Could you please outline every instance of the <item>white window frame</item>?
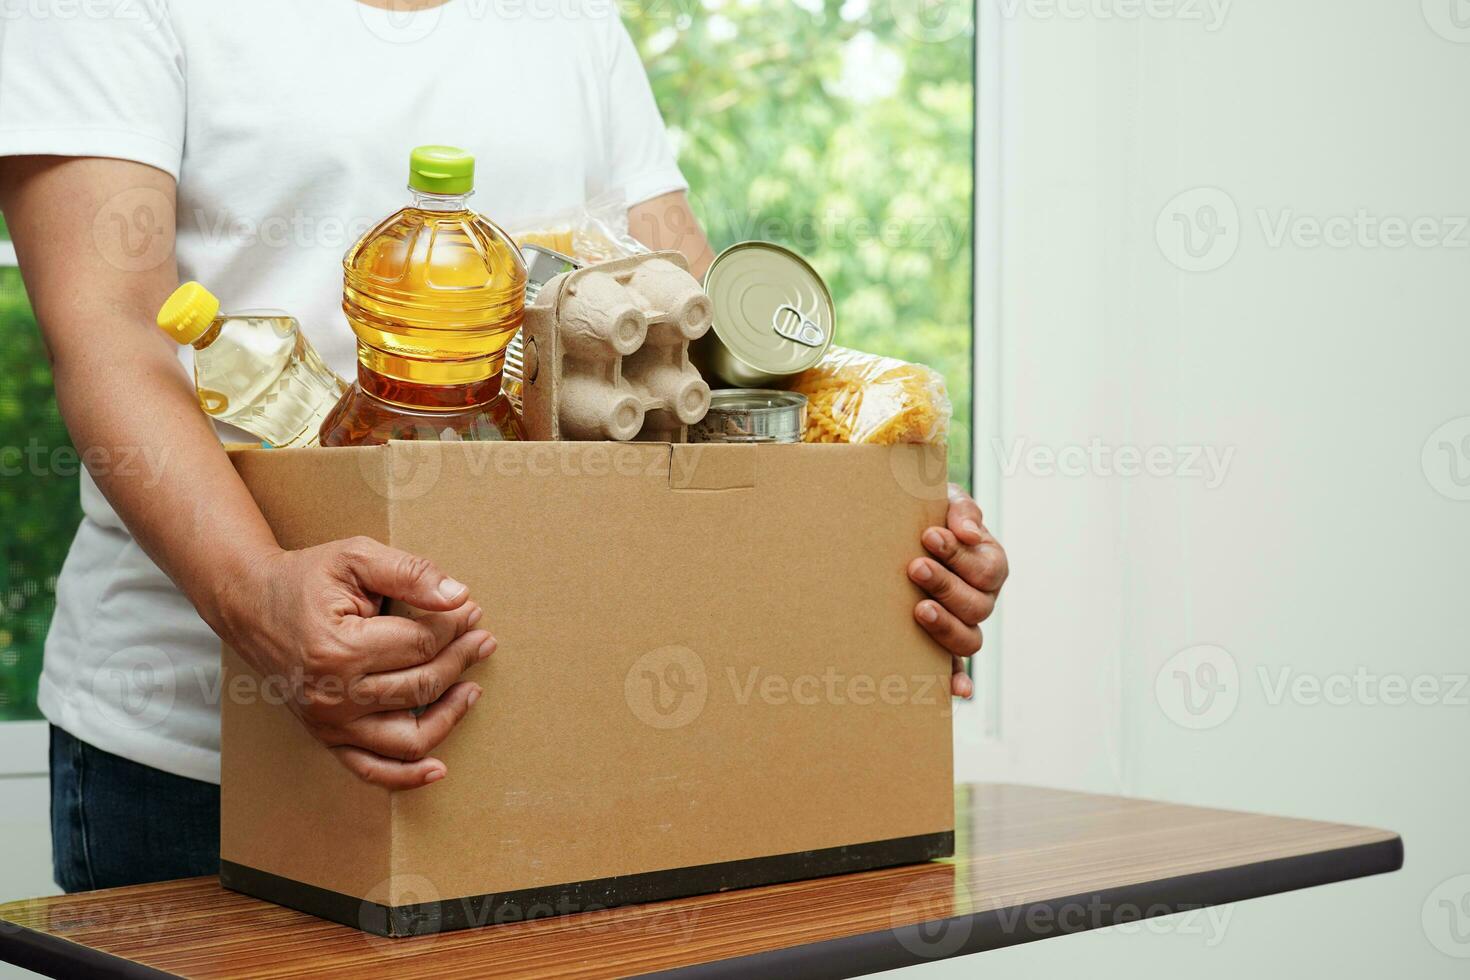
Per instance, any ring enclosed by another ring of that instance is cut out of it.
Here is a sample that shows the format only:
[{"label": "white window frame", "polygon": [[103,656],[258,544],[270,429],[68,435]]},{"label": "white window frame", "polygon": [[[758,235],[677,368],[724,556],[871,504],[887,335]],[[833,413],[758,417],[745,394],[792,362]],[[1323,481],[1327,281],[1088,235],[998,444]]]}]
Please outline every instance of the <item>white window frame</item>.
[{"label": "white window frame", "polygon": [[0,723],[0,779],[11,777],[44,776],[48,773],[49,737],[48,723],[43,720],[29,721],[12,721]]},{"label": "white window frame", "polygon": [[[1004,58],[1005,18],[994,0],[975,0],[974,106],[973,278],[972,479],[975,496],[985,513],[987,526],[1004,542],[1004,490],[999,461],[992,450],[993,440],[1002,434],[1006,389],[1003,367],[1003,203],[1005,195],[1006,103],[1015,88],[1015,67]],[[994,779],[1010,770],[1004,728],[1004,600],[984,626],[985,648],[971,667],[976,691],[973,702],[957,702],[955,731],[956,779],[960,781]]]},{"label": "white window frame", "polygon": [[[987,526],[1002,539],[1003,487],[998,459],[990,450],[991,436],[1003,409],[1001,323],[1001,211],[999,205],[1003,198],[1001,140],[1003,64],[999,15],[994,3],[976,0],[974,104],[974,209],[972,256],[974,263],[972,366],[973,445],[971,457],[974,489],[986,512]],[[1000,703],[1003,682],[999,647],[1002,610],[999,606],[987,625],[987,641],[995,646],[976,666],[977,702],[981,705],[983,733],[990,739],[1002,738]]]}]

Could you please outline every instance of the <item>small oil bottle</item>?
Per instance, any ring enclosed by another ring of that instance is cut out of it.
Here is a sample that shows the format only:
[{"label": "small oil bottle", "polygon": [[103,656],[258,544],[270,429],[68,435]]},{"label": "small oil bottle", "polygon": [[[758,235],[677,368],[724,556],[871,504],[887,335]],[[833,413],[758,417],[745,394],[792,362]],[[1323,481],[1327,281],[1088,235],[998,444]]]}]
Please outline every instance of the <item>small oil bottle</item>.
[{"label": "small oil bottle", "polygon": [[325,446],[370,445],[405,439],[484,441],[522,439],[520,418],[501,389],[506,347],[522,325],[527,274],[519,248],[502,229],[467,206],[474,187],[475,158],[463,150],[440,145],[415,148],[410,160],[411,203],[371,230],[344,258],[344,311],[358,341],[358,379],[324,422],[320,439]]},{"label": "small oil bottle", "polygon": [[201,407],[210,416],[240,428],[276,448],[317,445],[321,422],[347,387],[324,363],[301,331],[298,321],[284,312],[266,309],[221,315],[219,300],[200,284],[192,281],[177,288],[158,313],[157,325],[178,344],[193,346],[196,389]]}]

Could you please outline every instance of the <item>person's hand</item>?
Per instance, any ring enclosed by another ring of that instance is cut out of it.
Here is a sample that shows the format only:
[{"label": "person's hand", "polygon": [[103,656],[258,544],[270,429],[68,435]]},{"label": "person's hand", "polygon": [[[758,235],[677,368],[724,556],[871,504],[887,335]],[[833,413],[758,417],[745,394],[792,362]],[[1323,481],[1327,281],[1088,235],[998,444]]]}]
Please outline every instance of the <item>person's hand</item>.
[{"label": "person's hand", "polygon": [[990,616],[1009,571],[1005,549],[984,526],[982,512],[973,499],[956,485],[950,484],[946,527],[931,527],[921,534],[922,546],[933,556],[912,560],[907,569],[910,579],[931,597],[916,604],[915,619],[952,658],[952,692],[956,696],[969,698],[973,693],[973,682],[965,672],[963,660],[980,651],[983,639],[979,625]]},{"label": "person's hand", "polygon": [[[489,657],[496,644],[491,634],[474,627],[483,614],[464,585],[446,576],[430,562],[361,536],[298,551],[277,550],[253,559],[226,590],[214,628],[267,681],[284,686],[288,704],[311,734],[330,749],[347,768],[366,781],[392,789],[418,788],[446,775],[446,765],[430,755],[482,694],[479,685],[458,680],[465,670]],[[383,599],[399,599],[417,609],[412,618],[378,614]]]}]

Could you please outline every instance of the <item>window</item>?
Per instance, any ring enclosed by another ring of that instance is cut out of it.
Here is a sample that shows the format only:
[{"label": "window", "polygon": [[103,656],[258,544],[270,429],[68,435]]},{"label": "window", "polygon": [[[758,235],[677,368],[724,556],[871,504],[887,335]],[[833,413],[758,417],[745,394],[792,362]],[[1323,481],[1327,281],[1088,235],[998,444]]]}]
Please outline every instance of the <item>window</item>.
[{"label": "window", "polygon": [[0,363],[0,512],[6,516],[0,531],[0,600],[5,604],[0,619],[0,721],[37,719],[36,684],[40,673],[42,649],[53,609],[56,577],[81,515],[76,481],[80,466],[55,406],[49,367],[19,274],[9,236],[0,221]]},{"label": "window", "polygon": [[699,3],[624,6],[624,19],[637,42],[691,189],[692,204],[717,250],[744,239],[766,239],[789,246],[806,257],[825,278],[837,306],[838,344],[928,364],[945,375],[955,412],[950,464],[952,479],[968,485],[970,474],[973,276],[974,17],[971,7],[951,0],[928,10],[923,0],[871,3],[867,0],[703,0]]}]

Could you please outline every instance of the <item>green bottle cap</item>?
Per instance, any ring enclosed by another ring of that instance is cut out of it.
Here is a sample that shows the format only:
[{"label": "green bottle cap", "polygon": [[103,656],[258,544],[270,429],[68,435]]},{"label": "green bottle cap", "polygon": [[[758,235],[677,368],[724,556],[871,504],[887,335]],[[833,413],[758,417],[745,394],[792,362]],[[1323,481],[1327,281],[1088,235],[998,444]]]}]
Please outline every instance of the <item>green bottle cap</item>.
[{"label": "green bottle cap", "polygon": [[409,185],[412,189],[426,193],[449,195],[469,194],[473,189],[475,164],[473,155],[457,147],[437,145],[419,146],[411,152]]}]

